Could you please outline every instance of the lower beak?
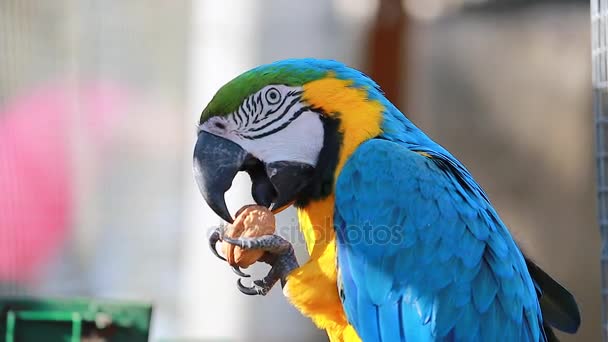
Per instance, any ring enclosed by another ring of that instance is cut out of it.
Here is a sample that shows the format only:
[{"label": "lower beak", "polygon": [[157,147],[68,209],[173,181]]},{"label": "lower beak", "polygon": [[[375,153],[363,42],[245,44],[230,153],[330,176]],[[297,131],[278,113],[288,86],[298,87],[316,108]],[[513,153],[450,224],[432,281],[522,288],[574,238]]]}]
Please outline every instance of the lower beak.
[{"label": "lower beak", "polygon": [[252,182],[252,195],[257,204],[269,207],[275,212],[280,211],[296,200],[300,192],[309,183],[314,170],[312,166],[304,163],[285,161],[280,161],[264,164],[235,143],[224,138],[202,131],[199,135],[194,151],[193,166],[195,180],[203,197],[207,203],[216,214],[226,221],[232,223],[233,219],[226,205],[225,198],[225,193],[232,185],[233,180],[239,171],[245,171],[250,175]]}]

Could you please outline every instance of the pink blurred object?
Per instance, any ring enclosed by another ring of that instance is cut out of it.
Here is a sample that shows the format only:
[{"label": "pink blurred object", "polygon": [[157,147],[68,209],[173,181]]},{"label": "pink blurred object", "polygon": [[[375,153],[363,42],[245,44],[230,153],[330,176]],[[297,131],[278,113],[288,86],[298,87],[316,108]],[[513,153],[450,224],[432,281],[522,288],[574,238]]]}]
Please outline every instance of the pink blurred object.
[{"label": "pink blurred object", "polygon": [[99,82],[91,82],[77,87],[61,84],[47,85],[16,98],[4,108],[0,108],[0,282],[22,283],[34,278],[40,268],[51,258],[66,239],[73,214],[73,195],[72,153],[74,149],[71,145],[74,131],[79,130],[94,146],[105,141],[127,104],[127,92],[119,87]]}]

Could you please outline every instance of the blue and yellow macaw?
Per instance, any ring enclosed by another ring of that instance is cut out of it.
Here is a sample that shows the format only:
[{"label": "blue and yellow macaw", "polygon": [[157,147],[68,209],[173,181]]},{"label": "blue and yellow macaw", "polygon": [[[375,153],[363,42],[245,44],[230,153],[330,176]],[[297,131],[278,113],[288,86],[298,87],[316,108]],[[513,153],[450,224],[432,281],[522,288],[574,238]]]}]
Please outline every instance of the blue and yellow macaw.
[{"label": "blue and yellow macaw", "polygon": [[580,324],[579,311],[572,295],[523,255],[486,195],[467,170],[452,154],[428,137],[387,100],[377,84],[364,74],[335,61],[310,59],[289,59],[258,67],[242,74],[222,87],[202,112],[194,154],[194,173],[203,197],[212,209],[227,222],[233,221],[225,203],[224,196],[237,172],[246,171],[252,179],[252,194],[255,201],[277,212],[290,205],[295,204],[310,258],[302,267],[298,265],[289,242],[276,235],[253,238],[230,239],[219,228],[211,237],[211,244],[221,240],[243,247],[265,251],[262,260],[272,266],[268,275],[247,288],[239,281],[237,287],[246,294],[266,294],[279,280],[290,302],[319,327],[326,330],[331,341],[556,341],[551,326],[573,334]]}]

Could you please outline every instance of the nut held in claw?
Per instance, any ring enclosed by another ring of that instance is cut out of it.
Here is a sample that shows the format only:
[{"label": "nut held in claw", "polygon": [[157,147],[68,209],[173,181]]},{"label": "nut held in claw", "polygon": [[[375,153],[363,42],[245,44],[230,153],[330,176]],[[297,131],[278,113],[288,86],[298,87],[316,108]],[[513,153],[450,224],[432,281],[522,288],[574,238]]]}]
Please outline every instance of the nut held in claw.
[{"label": "nut held in claw", "polygon": [[[240,209],[233,224],[226,225],[225,236],[232,238],[257,237],[265,235],[272,235],[275,231],[275,216],[269,209],[263,206],[253,205],[249,205]],[[222,246],[223,255],[225,255],[228,263],[233,266],[237,265],[242,268],[247,268],[263,256],[264,251],[260,250],[244,250],[240,247],[224,242],[223,241]]]}]

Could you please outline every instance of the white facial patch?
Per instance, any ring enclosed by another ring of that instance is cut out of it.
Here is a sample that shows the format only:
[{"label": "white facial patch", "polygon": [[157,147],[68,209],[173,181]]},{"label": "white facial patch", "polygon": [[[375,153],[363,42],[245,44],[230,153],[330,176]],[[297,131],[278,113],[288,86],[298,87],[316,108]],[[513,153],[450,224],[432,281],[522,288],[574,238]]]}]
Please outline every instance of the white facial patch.
[{"label": "white facial patch", "polygon": [[201,130],[223,137],[236,143],[260,160],[266,163],[277,161],[295,161],[315,166],[321,149],[323,145],[324,131],[319,114],[305,104],[301,102],[302,89],[298,87],[290,87],[282,85],[269,85],[245,99],[236,111],[224,117],[212,117],[201,126]]},{"label": "white facial patch", "polygon": [[284,128],[270,135],[254,140],[243,139],[238,136],[230,139],[238,144],[244,149],[252,154],[257,158],[267,163],[278,161],[295,161],[304,163],[315,166],[318,156],[323,144],[323,127],[318,114],[313,112],[305,112]]}]

